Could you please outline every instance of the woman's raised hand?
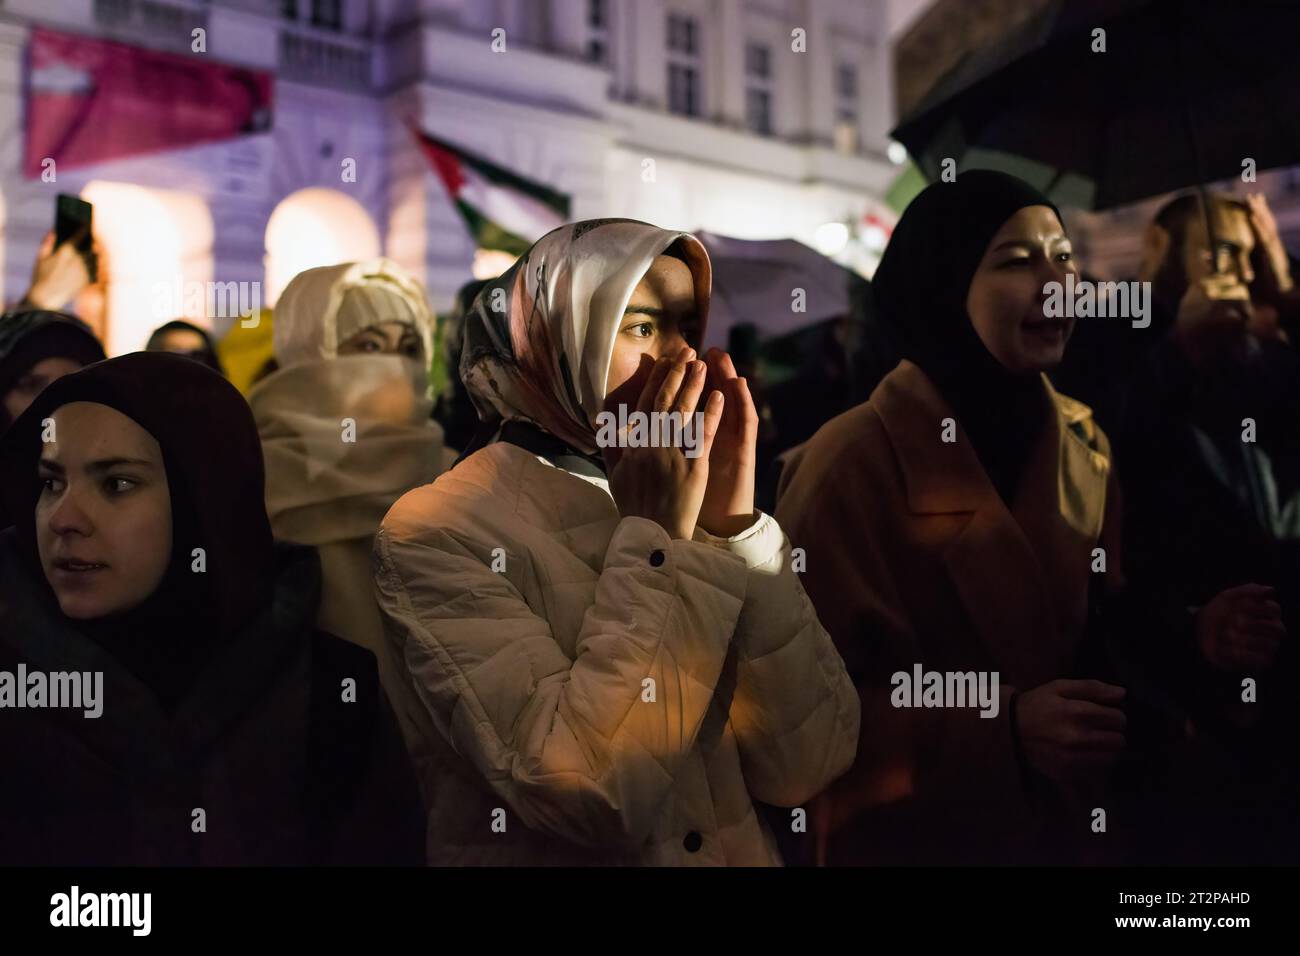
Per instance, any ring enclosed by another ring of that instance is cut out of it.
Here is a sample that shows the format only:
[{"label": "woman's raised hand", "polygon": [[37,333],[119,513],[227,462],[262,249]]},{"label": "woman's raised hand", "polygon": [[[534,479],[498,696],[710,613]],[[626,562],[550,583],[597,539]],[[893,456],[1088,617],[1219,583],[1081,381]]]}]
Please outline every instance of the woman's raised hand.
[{"label": "woman's raised hand", "polygon": [[721,537],[733,537],[754,523],[756,452],[759,417],[745,379],[738,376],[730,355],[714,347],[705,356],[709,372],[709,385],[725,397],[724,411],[712,448],[708,484],[698,522],[706,531]]},{"label": "woman's raised hand", "polygon": [[[647,518],[659,524],[674,538],[691,539],[699,517],[709,480],[710,454],[723,414],[724,394],[714,391],[704,404],[702,433],[691,436],[698,444],[694,450],[681,447],[643,447],[603,448],[611,492],[621,515]],[[658,359],[638,400],[637,411],[645,412],[654,429],[664,413],[679,412],[683,422],[691,422],[705,388],[706,367],[692,348],[685,348],[674,357]],[[689,449],[698,456],[686,457]]]}]

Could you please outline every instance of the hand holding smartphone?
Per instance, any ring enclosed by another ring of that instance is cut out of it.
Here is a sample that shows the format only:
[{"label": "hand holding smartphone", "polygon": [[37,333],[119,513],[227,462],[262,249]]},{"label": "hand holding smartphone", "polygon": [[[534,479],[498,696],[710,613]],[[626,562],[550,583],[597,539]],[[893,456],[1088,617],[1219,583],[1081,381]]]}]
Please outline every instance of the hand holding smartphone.
[{"label": "hand holding smartphone", "polygon": [[72,242],[85,263],[91,285],[97,281],[97,259],[93,251],[92,226],[93,207],[90,203],[78,197],[67,194],[58,194],[56,206],[55,239],[55,250],[67,242]]}]

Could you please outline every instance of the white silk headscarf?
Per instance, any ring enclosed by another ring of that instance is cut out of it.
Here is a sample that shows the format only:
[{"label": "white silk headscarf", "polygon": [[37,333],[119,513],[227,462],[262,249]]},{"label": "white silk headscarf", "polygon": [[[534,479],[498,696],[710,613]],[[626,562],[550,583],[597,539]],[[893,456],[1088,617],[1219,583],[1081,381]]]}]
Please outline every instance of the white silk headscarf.
[{"label": "white silk headscarf", "polygon": [[466,318],[460,374],[485,425],[514,420],[531,421],[586,455],[597,453],[595,420],[605,401],[610,362],[623,314],[635,288],[657,257],[679,241],[693,277],[701,340],[706,326],[711,287],[711,268],[705,247],[692,235],[626,219],[599,219],[567,224],[543,236],[506,273],[481,290]]}]

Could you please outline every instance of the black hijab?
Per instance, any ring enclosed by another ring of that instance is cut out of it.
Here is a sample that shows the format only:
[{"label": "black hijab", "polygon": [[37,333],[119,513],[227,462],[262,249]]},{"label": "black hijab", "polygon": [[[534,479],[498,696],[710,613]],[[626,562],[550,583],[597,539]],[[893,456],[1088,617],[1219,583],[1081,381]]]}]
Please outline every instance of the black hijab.
[{"label": "black hijab", "polygon": [[1039,204],[1060,212],[1046,197],[1024,181],[997,171],[974,170],[960,174],[954,182],[935,182],[922,191],[904,211],[872,281],[879,312],[902,357],[915,363],[932,379],[952,409],[1003,501],[1011,503],[1032,447],[1046,421],[1047,409],[1039,374],[1014,374],[994,358],[977,335],[965,306],[971,281],[993,237],[1008,219],[1021,209]]},{"label": "black hijab", "polygon": [[[66,620],[68,625],[99,643],[154,691],[165,707],[173,709],[216,649],[270,603],[273,583],[272,536],[264,505],[264,479],[261,446],[251,412],[239,392],[222,377],[198,363],[178,355],[141,352],[101,362],[53,382],[17,420],[0,444],[0,494],[15,529],[22,560],[56,615],[59,609],[41,567],[36,540],[35,508],[41,486],[37,476],[42,420],[72,401],[104,404],[126,415],[151,434],[161,447],[171,499],[173,532],[171,561],[160,585],[141,605],[119,615],[93,620]],[[205,549],[206,572],[192,571],[194,548]]]},{"label": "black hijab", "polygon": [[204,343],[200,349],[183,352],[174,352],[197,361],[223,376],[225,373],[218,356],[214,340],[208,331],[199,326],[184,320],[172,320],[153,330],[145,347],[146,351],[171,351],[162,347],[162,339],[169,333],[175,331],[191,332],[197,334]]},{"label": "black hijab", "polygon": [[[7,312],[0,316],[0,398],[8,393],[19,379],[35,366],[46,359],[55,357],[68,358],[83,366],[105,359],[105,352],[89,326],[70,314],[45,310],[30,309]],[[11,423],[5,408],[0,404],[0,435]]]}]

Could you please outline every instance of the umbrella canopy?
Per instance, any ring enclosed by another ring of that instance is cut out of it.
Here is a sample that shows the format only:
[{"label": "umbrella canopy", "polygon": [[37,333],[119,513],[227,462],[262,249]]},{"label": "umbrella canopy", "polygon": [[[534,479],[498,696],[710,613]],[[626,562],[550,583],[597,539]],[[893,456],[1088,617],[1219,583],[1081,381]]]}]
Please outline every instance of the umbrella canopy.
[{"label": "umbrella canopy", "polygon": [[1002,169],[1030,181],[1064,206],[1103,209],[1188,186],[1240,175],[1248,158],[1258,170],[1300,162],[1300,2],[1284,0],[1056,0],[997,44],[969,53],[894,131],[929,178],[938,179],[945,157],[956,160],[958,170],[980,167]]},{"label": "umbrella canopy", "polygon": [[[849,315],[852,310],[851,290],[868,283],[864,278],[796,240],[744,240],[706,232],[695,233],[708,251],[713,269],[713,293],[709,311],[708,344],[725,346],[730,327],[752,322],[762,339],[777,337],[825,320]],[[803,289],[802,311],[796,311],[796,289]]]}]

